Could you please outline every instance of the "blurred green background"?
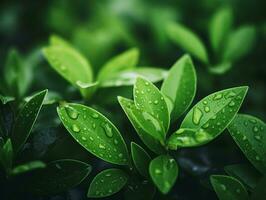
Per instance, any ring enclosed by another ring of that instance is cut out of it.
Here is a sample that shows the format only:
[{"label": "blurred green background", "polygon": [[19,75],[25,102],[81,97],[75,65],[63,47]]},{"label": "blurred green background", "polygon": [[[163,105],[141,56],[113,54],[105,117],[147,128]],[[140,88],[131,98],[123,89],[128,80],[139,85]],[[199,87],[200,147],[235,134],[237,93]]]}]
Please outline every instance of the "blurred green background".
[{"label": "blurred green background", "polygon": [[[103,63],[113,56],[132,47],[139,47],[141,54],[140,61],[142,66],[153,66],[168,69],[186,52],[173,43],[166,34],[165,27],[167,23],[171,21],[178,22],[188,27],[201,38],[206,45],[211,50],[208,32],[211,17],[222,7],[227,6],[232,9],[234,18],[233,28],[245,25],[254,26],[256,34],[253,46],[245,56],[235,62],[230,70],[221,75],[211,74],[201,62],[192,57],[197,71],[198,79],[198,87],[195,102],[213,92],[226,88],[243,85],[248,85],[250,89],[240,112],[253,115],[265,121],[266,117],[266,64],[265,60],[266,50],[266,0],[145,0],[77,0],[73,1],[61,0],[48,0],[42,1],[26,0],[22,1],[2,0],[0,4],[0,71],[2,75],[8,51],[13,48],[17,48],[23,57],[29,78],[26,87],[24,96],[30,95],[35,91],[47,88],[52,92],[61,94],[62,98],[71,101],[80,101],[80,97],[77,91],[52,70],[48,63],[43,58],[40,49],[47,45],[49,36],[55,34],[65,38],[84,54],[92,64],[94,71],[98,72]],[[200,148],[181,151],[177,156],[182,165],[181,167],[185,169],[172,193],[167,197],[157,197],[169,199],[212,199],[216,198],[213,192],[203,187],[201,182],[210,174],[214,172],[219,172],[224,165],[246,160],[229,137],[225,134],[211,144]],[[32,138],[30,147],[22,160],[28,160],[32,158],[41,158],[45,160],[52,160],[58,158],[78,158],[90,163],[94,162],[100,169],[107,165],[92,158],[88,159],[86,153],[67,136],[65,130],[59,125],[54,106],[44,107],[35,129],[36,134]],[[115,88],[97,92],[89,104],[100,110],[112,119],[130,141],[136,135],[117,103],[113,103],[116,96],[131,93],[132,89],[127,87],[125,88]],[[52,197],[47,199],[81,199],[85,196],[74,190],[58,197]],[[72,150],[66,149],[69,144],[74,146]],[[201,170],[192,170],[196,167]]]}]

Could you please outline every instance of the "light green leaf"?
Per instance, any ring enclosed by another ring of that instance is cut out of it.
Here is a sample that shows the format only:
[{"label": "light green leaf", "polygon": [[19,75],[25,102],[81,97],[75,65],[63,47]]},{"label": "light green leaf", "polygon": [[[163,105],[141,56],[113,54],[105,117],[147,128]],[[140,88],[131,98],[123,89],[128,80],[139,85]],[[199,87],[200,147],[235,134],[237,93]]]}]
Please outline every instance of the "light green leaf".
[{"label": "light green leaf", "polygon": [[12,167],[13,163],[13,148],[12,143],[10,139],[8,139],[5,143],[0,150],[0,161],[2,165],[6,171],[8,173],[9,173]]},{"label": "light green leaf", "polygon": [[170,39],[179,46],[185,51],[191,54],[200,60],[205,63],[208,63],[208,56],[207,51],[203,43],[198,36],[186,27],[178,23],[170,23],[167,27],[166,31]]},{"label": "light green leaf", "polygon": [[16,175],[31,171],[33,170],[45,168],[46,166],[46,164],[41,161],[33,161],[23,164],[17,166],[12,169],[11,173],[12,175]]},{"label": "light green leaf", "polygon": [[108,169],[101,172],[95,176],[90,185],[87,196],[89,198],[101,198],[105,197],[110,196],[118,192],[124,187],[127,182],[128,178],[128,176],[126,173],[119,169]]},{"label": "light green leaf", "polygon": [[251,190],[252,190],[255,188],[258,181],[261,175],[257,172],[255,168],[254,169],[251,165],[243,164],[233,164],[235,165],[230,165],[225,167],[225,170],[227,174],[234,177],[239,180],[244,184]]},{"label": "light green leaf", "polygon": [[[77,51],[73,48],[62,46],[51,46],[44,48],[43,51],[45,57],[53,69],[59,73],[60,75],[74,86],[80,89],[80,87],[78,83],[80,82],[84,84],[88,84],[92,82],[93,78],[93,73],[90,65],[88,61]],[[85,97],[87,96],[83,89],[80,93]]]},{"label": "light green leaf", "polygon": [[115,126],[107,118],[97,111],[89,107],[79,104],[69,103],[64,103],[57,108],[58,114],[62,122],[65,127],[75,140],[87,150],[91,153],[100,158],[108,162],[120,165],[128,165],[129,161],[128,153],[126,145],[121,135]]},{"label": "light green leaf", "polygon": [[133,142],[131,144],[131,149],[132,159],[135,165],[135,166],[139,173],[145,177],[149,177],[149,173],[148,168],[149,170],[149,164],[151,160],[151,158],[148,154],[142,147],[137,144]]},{"label": "light green leaf", "polygon": [[185,55],[176,62],[171,68],[169,72],[168,76],[164,81],[161,88],[161,92],[170,99],[173,104],[173,108],[171,114],[171,119],[174,120],[178,119],[187,109],[191,104],[194,98],[196,91],[196,74],[194,66],[190,57],[191,56]]},{"label": "light green leaf", "polygon": [[181,125],[180,129],[175,132],[170,138],[168,142],[171,149],[176,149],[180,147],[189,147],[202,145],[207,143],[211,141],[216,138],[219,134],[223,132],[233,119],[236,115],[240,107],[247,92],[248,87],[244,86],[242,87],[237,87],[224,90],[216,92],[204,98],[193,107],[186,116]]},{"label": "light green leaf", "polygon": [[256,31],[254,27],[250,26],[242,26],[230,34],[230,35],[225,45],[223,56],[223,61],[234,61],[239,59],[247,54],[251,50],[254,45],[256,37]]},{"label": "light green leaf", "polygon": [[103,87],[113,87],[128,86],[132,85],[136,82],[136,78],[140,76],[141,76],[153,83],[158,82],[164,79],[167,75],[167,71],[163,69],[158,68],[144,67],[141,67],[137,68],[121,71],[113,74],[107,77],[103,80],[101,81],[100,86]]},{"label": "light green leaf", "polygon": [[132,100],[121,97],[118,97],[118,100],[122,108],[126,114],[130,121],[140,138],[147,147],[154,152],[158,154],[160,154],[164,152],[164,149],[158,140],[154,139],[154,136],[153,136],[144,129],[146,128],[141,128],[142,124],[143,123],[139,122],[142,118],[143,119],[141,111],[138,109],[136,107],[133,101]]},{"label": "light green leaf", "polygon": [[2,103],[3,104],[7,104],[7,103],[15,100],[15,98],[10,96],[4,96],[0,94],[0,100]]},{"label": "light green leaf", "polygon": [[[136,107],[147,112],[143,112],[143,114],[145,121],[145,125],[150,123],[151,124],[155,127],[155,131],[159,133],[161,136],[162,140],[164,140],[169,127],[170,118],[167,105],[165,99],[164,101],[164,97],[157,87],[155,86],[150,82],[140,77],[138,77],[134,86],[134,100]],[[157,120],[159,123],[156,122],[156,118]]]},{"label": "light green leaf", "polygon": [[88,83],[84,83],[80,81],[77,81],[76,83],[83,97],[86,97],[84,98],[89,99],[94,93],[97,89],[99,84],[99,82]]},{"label": "light green leaf", "polygon": [[49,39],[49,44],[53,46],[59,46],[63,47],[72,48],[70,43],[65,40],[57,35],[51,35]]},{"label": "light green leaf", "polygon": [[57,160],[52,162],[48,164],[45,168],[34,171],[33,176],[28,177],[27,187],[31,192],[42,195],[46,195],[57,194],[70,189],[76,186],[82,182],[88,175],[91,171],[91,166],[88,164],[77,160],[67,159],[63,159],[61,160]]},{"label": "light green leaf", "polygon": [[38,116],[42,106],[45,97],[48,91],[49,90],[43,90],[43,91],[36,93],[38,94],[33,95],[29,101],[25,103],[23,107],[20,111],[15,121],[15,123],[13,127],[11,137],[13,145],[14,151],[16,153],[20,150],[28,138],[30,134],[32,128]]},{"label": "light green leaf", "polygon": [[116,73],[122,71],[126,69],[130,69],[136,66],[138,62],[139,56],[139,50],[135,48],[131,48],[133,49],[128,50],[117,56],[116,56],[110,60],[104,65],[100,71],[97,79],[100,81],[102,81],[106,79]]},{"label": "light green leaf", "polygon": [[211,178],[211,182],[214,189],[219,199],[220,200],[230,200],[228,199],[237,200],[248,200],[249,198],[248,194],[245,188],[241,182],[234,178],[229,176],[219,175],[212,175]]},{"label": "light green leaf", "polygon": [[229,126],[228,129],[231,135],[237,144],[243,152],[247,158],[261,173],[266,174],[266,125],[264,122],[257,118],[249,115],[240,114],[235,117],[235,118]]},{"label": "light green leaf", "polygon": [[232,11],[229,7],[226,7],[219,9],[214,15],[211,20],[209,29],[210,39],[212,46],[215,52],[221,52],[223,44],[228,36],[232,28],[233,22],[233,15]]},{"label": "light green leaf", "polygon": [[168,155],[162,155],[157,157],[150,162],[149,171],[151,177],[154,183],[157,187],[163,194],[167,194],[170,190],[174,184],[178,175],[178,167],[176,162],[173,158]]}]

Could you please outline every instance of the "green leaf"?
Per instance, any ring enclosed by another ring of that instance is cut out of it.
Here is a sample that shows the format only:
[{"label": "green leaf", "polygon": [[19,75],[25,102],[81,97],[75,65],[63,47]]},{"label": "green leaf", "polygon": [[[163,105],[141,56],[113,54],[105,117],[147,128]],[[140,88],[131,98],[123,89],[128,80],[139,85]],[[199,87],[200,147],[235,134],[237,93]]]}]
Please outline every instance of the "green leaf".
[{"label": "green leaf", "polygon": [[191,56],[185,55],[176,62],[171,68],[169,72],[168,76],[164,81],[161,88],[161,92],[170,99],[173,104],[173,108],[171,114],[171,119],[174,120],[178,119],[188,108],[191,104],[194,98],[196,91],[196,74],[194,66],[190,57]]},{"label": "green leaf", "polygon": [[151,134],[146,131],[145,130],[145,129],[141,127],[142,123],[138,121],[141,120],[143,118],[142,115],[141,111],[138,109],[136,107],[133,101],[129,99],[121,97],[118,97],[118,100],[122,108],[126,114],[131,123],[136,131],[140,138],[147,147],[154,152],[158,154],[160,154],[164,152],[164,150],[162,146],[159,141],[155,139]]},{"label": "green leaf", "polygon": [[223,61],[234,61],[239,59],[247,54],[251,50],[254,45],[256,37],[256,31],[254,27],[250,26],[243,26],[231,33],[231,34],[228,39],[228,40],[225,45],[225,49],[223,53]]},{"label": "green leaf", "polygon": [[59,46],[64,47],[71,48],[71,44],[69,43],[65,40],[59,36],[57,35],[51,35],[49,39],[49,44],[53,46]]},{"label": "green leaf", "polygon": [[251,190],[252,190],[255,188],[260,176],[260,175],[251,165],[243,164],[233,164],[235,165],[230,165],[225,167],[225,170],[227,174],[234,177],[239,180],[243,183]]},{"label": "green leaf", "polygon": [[168,155],[162,155],[157,157],[150,162],[149,171],[151,177],[154,183],[157,187],[162,193],[167,194],[170,190],[174,184],[178,175],[178,167],[176,162],[173,158]]},{"label": "green leaf", "polygon": [[216,138],[219,134],[223,132],[233,119],[236,115],[240,107],[247,92],[248,87],[245,86],[241,87],[237,87],[224,90],[216,92],[204,98],[193,107],[188,113],[182,123],[180,129],[175,132],[169,139],[169,148],[174,149],[181,147],[190,147],[202,145],[207,143],[211,141]]},{"label": "green leaf", "polygon": [[257,184],[256,187],[251,195],[251,200],[264,200],[266,195],[265,184],[266,186],[266,178],[265,176],[261,178]]},{"label": "green leaf", "polygon": [[223,7],[225,8],[220,8],[214,15],[211,20],[209,30],[211,45],[215,52],[221,52],[222,48],[226,38],[227,38],[232,28],[233,22],[233,15],[232,10],[228,7]]},{"label": "green leaf", "polygon": [[5,143],[0,150],[0,161],[2,164],[7,173],[9,173],[12,167],[13,163],[13,148],[12,143],[10,139],[8,139]]},{"label": "green leaf", "polygon": [[80,184],[88,175],[91,171],[91,166],[86,163],[77,160],[67,159],[63,159],[61,160],[57,160],[50,163],[46,166],[46,168],[34,171],[33,176],[28,177],[27,187],[31,192],[43,195],[48,195],[60,193],[67,190],[72,188]]},{"label": "green leaf", "polygon": [[33,170],[45,168],[46,166],[46,164],[41,161],[33,161],[23,164],[17,166],[12,169],[11,173],[12,175],[16,175],[28,172]]},{"label": "green leaf", "polygon": [[166,30],[168,35],[171,40],[187,52],[191,54],[200,60],[205,63],[208,63],[208,56],[207,51],[203,43],[198,36],[186,27],[178,23],[170,23],[167,27],[167,29]]},{"label": "green leaf", "polygon": [[22,147],[28,138],[30,134],[32,128],[38,116],[42,106],[45,97],[48,91],[49,90],[43,90],[43,91],[37,93],[37,94],[33,95],[29,101],[25,103],[23,107],[20,111],[17,117],[14,125],[12,131],[11,137],[13,145],[14,151],[15,152],[17,153]]},{"label": "green leaf", "polygon": [[88,83],[84,83],[80,81],[77,81],[76,83],[78,88],[79,88],[80,91],[84,98],[85,97],[87,99],[89,99],[94,93],[97,89],[99,84],[99,82]]},{"label": "green leaf", "polygon": [[[44,48],[43,51],[45,57],[53,69],[59,73],[60,75],[74,86],[80,89],[78,82],[79,83],[88,84],[92,82],[93,78],[93,73],[90,65],[88,61],[77,51],[74,48],[62,46],[51,46]],[[81,93],[86,99],[87,95],[86,91],[82,90],[81,89]]]},{"label": "green leaf", "polygon": [[231,135],[237,144],[243,152],[247,158],[261,173],[266,174],[266,125],[264,122],[257,118],[249,115],[240,114],[235,117],[235,118],[229,126],[228,129]]},{"label": "green leaf", "polygon": [[148,168],[149,170],[149,164],[151,160],[151,158],[148,154],[142,147],[137,144],[133,142],[131,144],[131,149],[132,159],[134,163],[136,168],[141,175],[145,177],[149,177],[149,173]]},{"label": "green leaf", "polygon": [[100,81],[104,80],[109,77],[118,72],[122,71],[126,69],[130,69],[136,66],[138,62],[139,56],[139,50],[135,48],[130,49],[114,57],[105,64],[100,71],[97,79]]},{"label": "green leaf", "polygon": [[237,200],[247,200],[249,199],[248,194],[245,188],[241,182],[234,178],[229,176],[219,175],[212,175],[211,178],[211,182],[214,189],[219,199],[220,200],[230,200],[228,199]]},{"label": "green leaf", "polygon": [[220,75],[225,73],[231,69],[232,67],[232,63],[230,62],[223,62],[225,63],[221,63],[217,65],[213,66],[212,66],[208,68],[209,72],[211,72],[211,73]]},{"label": "green leaf", "polygon": [[163,69],[158,68],[144,67],[140,67],[138,68],[130,69],[121,71],[113,74],[107,77],[103,80],[101,81],[100,86],[103,87],[113,87],[128,86],[132,85],[136,82],[136,78],[140,76],[144,77],[151,82],[156,83],[154,82],[158,82],[164,79],[167,75],[167,71]]},{"label": "green leaf", "polygon": [[110,196],[118,192],[124,187],[127,182],[128,178],[128,176],[126,173],[119,169],[108,169],[101,172],[95,176],[90,185],[87,196],[89,198],[101,198],[105,197]]},{"label": "green leaf", "polygon": [[6,104],[10,102],[15,100],[15,98],[10,96],[4,96],[0,94],[0,102],[1,100],[2,104]]},{"label": "green leaf", "polygon": [[[134,100],[136,107],[146,112],[143,112],[143,115],[146,122],[145,125],[149,123],[153,123],[155,130],[155,132],[158,132],[161,136],[162,140],[164,140],[169,127],[170,118],[167,105],[165,99],[164,101],[164,97],[157,87],[155,86],[150,82],[140,77],[138,77],[134,86]],[[157,121],[155,124],[156,118],[159,123],[160,124],[156,125]],[[147,112],[147,116],[146,113]]]},{"label": "green leaf", "polygon": [[65,127],[75,140],[87,150],[94,155],[108,162],[120,165],[125,165],[129,164],[129,160],[127,148],[125,143],[121,135],[115,126],[107,118],[97,111],[89,107],[79,104],[69,103],[64,103],[57,108],[58,114],[62,122]]}]

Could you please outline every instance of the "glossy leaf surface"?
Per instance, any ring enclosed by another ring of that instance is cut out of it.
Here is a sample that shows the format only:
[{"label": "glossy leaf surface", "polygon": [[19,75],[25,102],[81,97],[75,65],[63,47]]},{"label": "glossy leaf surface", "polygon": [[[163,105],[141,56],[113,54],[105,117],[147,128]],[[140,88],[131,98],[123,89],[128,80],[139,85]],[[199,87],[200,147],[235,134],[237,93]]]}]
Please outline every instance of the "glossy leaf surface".
[{"label": "glossy leaf surface", "polygon": [[38,116],[42,106],[45,97],[48,91],[49,90],[44,90],[40,92],[39,92],[31,97],[29,101],[25,103],[23,107],[20,111],[16,119],[15,123],[13,127],[12,134],[11,136],[14,149],[15,152],[18,152],[29,137],[31,130]]},{"label": "glossy leaf surface", "polygon": [[209,142],[215,138],[224,131],[236,115],[241,105],[246,94],[248,88],[243,86],[244,87],[237,87],[224,90],[216,92],[204,98],[193,107],[186,116],[181,125],[181,128],[174,133],[169,139],[168,143],[171,143],[171,149],[175,149],[179,147],[189,147],[201,145]]},{"label": "glossy leaf surface", "polygon": [[150,162],[149,171],[151,177],[154,183],[161,192],[165,194],[168,193],[174,184],[178,175],[178,167],[176,161],[171,157],[167,155],[162,155],[157,157]]},{"label": "glossy leaf surface", "polygon": [[118,192],[124,187],[127,182],[128,178],[128,176],[126,173],[119,169],[108,169],[101,172],[95,176],[90,185],[89,190],[87,196],[91,198],[101,198],[105,197],[110,196]]},{"label": "glossy leaf surface", "polygon": [[149,177],[149,173],[148,168],[149,170],[149,164],[151,160],[151,158],[148,154],[142,147],[137,144],[133,142],[131,144],[131,149],[132,159],[135,165],[135,166],[139,173],[145,177]]},{"label": "glossy leaf surface", "polygon": [[196,74],[194,66],[191,59],[188,55],[181,57],[171,68],[168,75],[168,76],[164,81],[161,88],[162,93],[168,97],[171,101],[173,104],[173,108],[171,114],[171,119],[174,120],[178,119],[187,109],[191,104],[194,98],[196,91]]},{"label": "glossy leaf surface", "polygon": [[229,176],[217,175],[212,175],[211,178],[211,182],[214,189],[216,193],[219,198],[219,200],[227,200],[231,199],[238,200],[247,200],[249,199],[248,194],[245,188],[242,184],[241,182],[234,178]]},{"label": "glossy leaf surface", "polygon": [[239,114],[238,114],[229,126],[228,129],[231,135],[237,144],[243,152],[247,158],[261,173],[266,174],[266,125],[264,122],[257,118],[249,115]]},{"label": "glossy leaf surface", "polygon": [[128,165],[128,153],[127,148],[123,139],[121,135],[117,129],[107,118],[97,111],[89,107],[79,104],[68,104],[66,103],[59,106],[57,110],[59,116],[62,122],[65,127],[75,140],[87,150],[91,153],[100,158],[108,162],[121,165]]}]

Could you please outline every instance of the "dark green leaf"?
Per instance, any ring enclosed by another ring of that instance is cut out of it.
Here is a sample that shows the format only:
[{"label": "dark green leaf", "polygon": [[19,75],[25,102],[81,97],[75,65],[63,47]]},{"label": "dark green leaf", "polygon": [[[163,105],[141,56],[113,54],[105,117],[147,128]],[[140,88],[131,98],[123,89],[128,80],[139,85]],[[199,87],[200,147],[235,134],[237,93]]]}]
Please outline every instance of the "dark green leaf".
[{"label": "dark green leaf", "polygon": [[256,169],[251,166],[252,165],[244,164],[233,164],[235,165],[230,165],[225,167],[225,170],[229,175],[234,177],[241,181],[244,184],[251,190],[254,189],[259,179],[260,175],[256,170]]},{"label": "dark green leaf", "polygon": [[251,200],[265,200],[266,194],[265,186],[266,184],[266,178],[265,176],[261,178],[256,186],[256,188],[255,188],[253,193],[251,195]]},{"label": "dark green leaf", "polygon": [[103,80],[100,82],[101,87],[113,87],[128,86],[132,85],[136,82],[136,78],[139,76],[145,77],[145,78],[151,82],[157,82],[163,80],[167,75],[167,71],[163,69],[158,68],[144,67],[140,67],[138,68],[130,69],[118,72],[111,75],[107,77]]},{"label": "dark green leaf", "polygon": [[214,189],[216,193],[219,198],[219,200],[230,200],[228,199],[237,200],[247,200],[249,199],[248,194],[245,188],[242,184],[241,182],[234,178],[229,176],[217,175],[212,175],[211,178],[211,182]]},{"label": "dark green leaf", "polygon": [[97,111],[89,107],[79,104],[70,104],[64,103],[58,107],[57,111],[60,118],[62,122],[65,127],[75,140],[87,150],[91,153],[100,158],[108,162],[121,165],[128,165],[129,161],[128,153],[126,145],[121,135],[117,129],[107,118]]},{"label": "dark green leaf", "polygon": [[203,43],[198,36],[186,27],[178,23],[170,23],[167,28],[167,33],[171,40],[186,51],[187,52],[191,54],[200,60],[205,63],[208,63],[208,55],[205,47]]},{"label": "dark green leaf", "polygon": [[45,168],[40,170],[34,171],[33,176],[29,177],[27,186],[30,191],[34,193],[47,195],[52,194],[56,194],[65,191],[74,187],[82,182],[88,175],[91,171],[91,166],[83,162],[77,160],[65,159],[57,160],[50,163]]},{"label": "dark green leaf", "polygon": [[4,96],[0,94],[0,100],[2,103],[3,104],[7,104],[7,103],[15,100],[15,98],[10,96]]},{"label": "dark green leaf", "polygon": [[33,161],[23,164],[17,166],[12,169],[11,173],[12,175],[16,175],[30,171],[38,169],[41,169],[46,167],[46,164],[41,161]]},{"label": "dark green leaf", "polygon": [[211,20],[209,32],[210,32],[210,39],[213,49],[217,52],[221,50],[222,46],[230,32],[232,27],[233,21],[233,16],[232,11],[229,7],[225,7],[220,9],[214,14],[214,15]]},{"label": "dark green leaf", "polygon": [[43,90],[43,91],[36,93],[38,94],[33,95],[29,101],[25,103],[23,107],[20,111],[17,117],[14,125],[13,128],[11,137],[13,145],[14,151],[15,152],[17,153],[25,143],[29,136],[32,128],[38,116],[44,100],[45,96],[46,95],[48,90]]},{"label": "dark green leaf", "polygon": [[130,121],[134,128],[145,145],[149,148],[154,152],[158,154],[160,154],[164,152],[164,150],[162,146],[159,142],[158,140],[154,139],[155,138],[148,133],[147,133],[144,128],[141,127],[141,123],[138,121],[141,120],[141,115],[142,117],[141,111],[138,110],[132,100],[121,97],[118,97],[118,100],[120,104]]},{"label": "dark green leaf", "polygon": [[119,169],[108,169],[103,171],[96,175],[92,181],[90,185],[87,197],[92,198],[101,198],[105,197],[110,196],[118,192],[124,187],[127,182],[128,178],[128,176],[126,173]]},{"label": "dark green leaf", "polygon": [[229,126],[228,129],[233,138],[237,144],[246,156],[248,159],[261,173],[266,174],[266,124],[258,118],[248,115],[238,114]]},{"label": "dark green leaf", "polygon": [[155,86],[150,82],[140,77],[138,77],[134,86],[134,100],[136,107],[144,111],[142,114],[143,114],[145,121],[144,127],[147,124],[152,124],[154,127],[150,134],[156,134],[156,132],[160,135],[162,142],[165,138],[167,130],[168,131],[170,119],[167,105],[165,99],[164,101],[164,97],[157,87]]},{"label": "dark green leaf", "polygon": [[216,92],[204,98],[193,107],[186,116],[181,125],[181,128],[174,133],[170,138],[168,142],[170,149],[176,149],[180,147],[189,147],[202,145],[207,143],[211,141],[224,131],[236,115],[240,107],[247,92],[248,88],[244,86],[242,87],[237,87],[224,90]]},{"label": "dark green leaf", "polygon": [[162,155],[157,157],[150,162],[149,171],[151,177],[154,183],[161,192],[165,194],[168,193],[174,184],[178,175],[178,167],[176,161],[171,157],[167,155]]},{"label": "dark green leaf", "polygon": [[139,57],[139,53],[138,49],[134,48],[133,48],[129,50],[128,50],[117,56],[116,56],[107,62],[101,69],[97,79],[100,81],[103,81],[109,77],[117,73],[118,72],[128,69],[134,68],[138,62]]},{"label": "dark green leaf", "polygon": [[151,160],[151,158],[148,154],[142,147],[137,144],[133,142],[131,144],[131,149],[132,159],[135,165],[135,166],[139,173],[145,177],[149,177],[149,173],[148,168],[149,170],[149,164]]},{"label": "dark green leaf", "polygon": [[256,37],[256,31],[254,27],[250,26],[243,26],[233,32],[229,37],[227,42],[225,46],[225,49],[223,53],[223,61],[234,61],[239,59],[244,56],[250,51],[254,45]]},{"label": "dark green leaf", "polygon": [[5,144],[4,144],[0,150],[0,161],[7,173],[9,173],[12,167],[13,161],[13,147],[10,139],[8,139]]},{"label": "dark green leaf", "polygon": [[169,72],[168,76],[164,81],[161,88],[162,93],[168,97],[171,101],[173,104],[173,108],[171,112],[171,119],[174,120],[178,119],[187,109],[191,104],[194,98],[196,91],[196,74],[194,66],[190,57],[191,56],[185,55],[176,62],[171,68]]}]

